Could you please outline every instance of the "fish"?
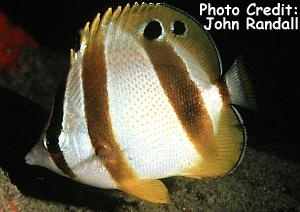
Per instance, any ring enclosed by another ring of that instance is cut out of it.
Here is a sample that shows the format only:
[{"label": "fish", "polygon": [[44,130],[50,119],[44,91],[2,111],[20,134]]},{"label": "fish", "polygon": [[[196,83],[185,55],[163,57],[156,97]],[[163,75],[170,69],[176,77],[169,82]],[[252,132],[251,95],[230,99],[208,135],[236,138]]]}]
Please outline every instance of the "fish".
[{"label": "fish", "polygon": [[223,74],[221,59],[216,46],[208,32],[191,16],[179,9],[168,4],[134,3],[113,9],[109,8],[101,17],[99,13],[91,23],[87,23],[81,32],[81,45],[77,52],[71,49],[69,71],[59,87],[54,101],[50,118],[42,138],[25,157],[26,163],[41,166],[81,183],[104,189],[118,189],[140,200],[152,203],[170,203],[169,191],[160,179],[177,176],[198,179],[219,177],[233,172],[241,161],[245,150],[247,138],[246,127],[237,107],[255,110],[256,106],[254,91],[241,58],[237,58],[229,70]]}]

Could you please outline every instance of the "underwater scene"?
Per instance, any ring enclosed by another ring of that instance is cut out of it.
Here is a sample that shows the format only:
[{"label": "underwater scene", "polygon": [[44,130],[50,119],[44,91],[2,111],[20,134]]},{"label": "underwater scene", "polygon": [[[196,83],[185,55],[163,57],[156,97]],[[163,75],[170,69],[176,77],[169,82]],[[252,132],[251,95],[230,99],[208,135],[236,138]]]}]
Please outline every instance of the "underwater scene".
[{"label": "underwater scene", "polygon": [[184,2],[178,0],[152,1],[121,1],[99,0],[82,1],[0,0],[0,190],[0,212],[13,211],[219,211],[300,211],[300,147],[298,135],[300,112],[298,81],[300,36],[300,4],[296,1],[273,2],[247,1],[238,2],[209,0]]}]

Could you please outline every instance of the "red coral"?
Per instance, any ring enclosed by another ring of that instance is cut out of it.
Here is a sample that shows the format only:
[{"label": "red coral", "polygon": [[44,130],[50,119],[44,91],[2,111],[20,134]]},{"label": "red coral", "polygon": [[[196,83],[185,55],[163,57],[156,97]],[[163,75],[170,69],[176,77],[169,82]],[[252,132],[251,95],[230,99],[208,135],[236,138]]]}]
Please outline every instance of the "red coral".
[{"label": "red coral", "polygon": [[25,48],[37,49],[38,45],[32,37],[26,32],[19,27],[10,25],[7,18],[5,14],[0,11],[0,73],[7,71],[18,72],[17,64],[24,49]]},{"label": "red coral", "polygon": [[17,202],[13,200],[9,203],[9,206],[12,212],[18,212],[19,211],[17,206]]}]

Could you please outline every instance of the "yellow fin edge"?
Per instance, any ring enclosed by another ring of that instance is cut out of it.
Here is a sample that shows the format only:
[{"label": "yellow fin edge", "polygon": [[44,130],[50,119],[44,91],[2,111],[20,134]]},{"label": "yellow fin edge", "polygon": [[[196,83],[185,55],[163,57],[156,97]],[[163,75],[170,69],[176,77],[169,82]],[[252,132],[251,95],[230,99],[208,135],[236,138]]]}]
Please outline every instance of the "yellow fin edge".
[{"label": "yellow fin edge", "polygon": [[246,139],[246,133],[243,127],[242,120],[239,120],[239,114],[236,114],[234,110],[229,106],[224,106],[221,111],[220,116],[218,127],[218,130],[212,142],[215,148],[212,154],[205,154],[210,156],[202,159],[198,164],[187,170],[184,176],[197,179],[215,177],[222,176],[230,172],[235,169],[241,160],[244,152]]},{"label": "yellow fin edge", "polygon": [[170,203],[170,200],[167,188],[165,186],[160,180],[138,180],[136,181],[122,182],[119,186],[120,189],[125,192],[140,199],[153,203]]}]

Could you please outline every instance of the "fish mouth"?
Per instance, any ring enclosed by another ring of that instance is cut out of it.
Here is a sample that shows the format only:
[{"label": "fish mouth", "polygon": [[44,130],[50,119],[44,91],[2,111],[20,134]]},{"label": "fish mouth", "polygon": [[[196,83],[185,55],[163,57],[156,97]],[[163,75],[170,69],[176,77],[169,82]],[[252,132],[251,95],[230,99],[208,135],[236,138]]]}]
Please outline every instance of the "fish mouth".
[{"label": "fish mouth", "polygon": [[26,164],[31,165],[36,165],[36,159],[38,155],[37,154],[35,150],[34,149],[33,147],[26,155],[24,159],[25,159]]},{"label": "fish mouth", "polygon": [[26,163],[30,165],[39,165],[46,159],[48,154],[49,154],[43,146],[44,145],[40,142],[39,142],[26,154],[25,159],[24,157]]}]

